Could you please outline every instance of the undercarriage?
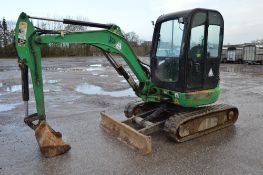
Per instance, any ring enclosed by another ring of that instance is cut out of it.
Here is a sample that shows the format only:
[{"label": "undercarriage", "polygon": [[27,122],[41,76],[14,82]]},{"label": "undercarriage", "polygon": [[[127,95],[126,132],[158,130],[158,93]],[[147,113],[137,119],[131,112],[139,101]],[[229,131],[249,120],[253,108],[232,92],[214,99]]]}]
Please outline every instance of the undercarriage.
[{"label": "undercarriage", "polygon": [[220,104],[193,108],[187,108],[167,103],[150,103],[139,101],[130,103],[126,106],[124,113],[128,119],[121,122],[115,120],[107,114],[101,112],[102,118],[101,124],[103,128],[112,133],[122,141],[135,148],[139,149],[145,154],[151,153],[151,137],[149,135],[160,130],[163,130],[167,132],[169,137],[178,142],[184,142],[204,135],[221,129],[233,125],[236,121],[238,117],[238,110],[236,107],[224,104]]}]

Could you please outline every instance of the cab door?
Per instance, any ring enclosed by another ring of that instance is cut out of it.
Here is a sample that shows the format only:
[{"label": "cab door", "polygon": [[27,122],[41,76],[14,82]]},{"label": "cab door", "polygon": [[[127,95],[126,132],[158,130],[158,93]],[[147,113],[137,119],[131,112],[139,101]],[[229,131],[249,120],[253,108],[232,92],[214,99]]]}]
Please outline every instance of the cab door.
[{"label": "cab door", "polygon": [[221,15],[217,12],[210,11],[212,12],[199,12],[195,13],[193,17],[191,22],[190,35],[189,45],[187,57],[186,80],[187,90],[193,90],[214,89],[218,85],[219,81],[219,71],[220,57],[223,39],[223,20]]},{"label": "cab door", "polygon": [[207,32],[207,53],[205,61],[204,82],[204,86],[203,84],[204,89],[212,89],[216,87],[218,85],[219,81],[219,68],[221,51],[223,39],[223,20],[220,14],[215,12],[208,12],[208,24],[209,24]]},{"label": "cab door", "polygon": [[189,90],[193,90],[202,89],[203,85],[204,66],[205,62],[205,56],[206,52],[205,48],[206,42],[206,29],[207,13],[205,12],[199,12],[193,15],[195,16],[192,19],[191,26],[190,39],[187,57],[187,73],[186,71],[187,79],[187,89]]}]

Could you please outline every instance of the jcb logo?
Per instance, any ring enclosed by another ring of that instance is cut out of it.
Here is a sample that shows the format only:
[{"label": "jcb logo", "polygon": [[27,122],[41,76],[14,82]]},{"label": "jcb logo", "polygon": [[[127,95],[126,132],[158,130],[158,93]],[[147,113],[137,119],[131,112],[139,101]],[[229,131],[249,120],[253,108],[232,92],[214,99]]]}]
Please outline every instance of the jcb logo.
[{"label": "jcb logo", "polygon": [[116,42],[116,40],[111,36],[109,36],[109,43],[111,44],[115,44]]}]

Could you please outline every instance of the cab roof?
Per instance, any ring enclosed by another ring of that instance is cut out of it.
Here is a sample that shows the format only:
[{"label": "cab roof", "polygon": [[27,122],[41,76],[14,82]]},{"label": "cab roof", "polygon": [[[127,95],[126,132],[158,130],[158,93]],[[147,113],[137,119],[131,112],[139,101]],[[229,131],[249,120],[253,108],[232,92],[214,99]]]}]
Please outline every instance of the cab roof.
[{"label": "cab roof", "polygon": [[183,17],[185,19],[186,19],[194,13],[198,11],[211,11],[216,12],[220,14],[217,10],[210,9],[200,8],[196,8],[192,9],[181,11],[170,13],[163,15],[162,15],[157,19],[156,23],[160,23],[165,21],[178,18]]}]

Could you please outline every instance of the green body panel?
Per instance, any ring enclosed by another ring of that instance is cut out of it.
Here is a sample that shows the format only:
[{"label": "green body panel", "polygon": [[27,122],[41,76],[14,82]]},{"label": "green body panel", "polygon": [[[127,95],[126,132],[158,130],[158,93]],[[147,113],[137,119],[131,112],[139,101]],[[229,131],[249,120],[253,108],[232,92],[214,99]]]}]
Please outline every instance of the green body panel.
[{"label": "green body panel", "polygon": [[144,101],[151,102],[156,102],[167,101],[176,104],[180,106],[187,107],[197,107],[199,106],[211,104],[217,101],[219,97],[220,93],[220,89],[218,85],[215,89],[206,90],[200,91],[191,92],[187,93],[177,92],[169,90],[159,88],[157,93],[149,95],[140,95],[140,96]]},{"label": "green body panel", "polygon": [[[40,44],[59,43],[80,43],[92,45],[110,53],[115,53],[121,55],[133,72],[143,87],[141,89],[137,94],[141,99],[147,102],[156,102],[165,101],[187,107],[195,107],[214,103],[218,98],[220,93],[219,86],[215,89],[199,91],[187,93],[183,93],[159,88],[152,83],[139,62],[137,57],[126,40],[123,36],[119,27],[115,26],[108,30],[104,30],[80,32],[38,35],[28,17],[25,13],[21,13],[16,25],[16,47],[20,62],[27,64],[31,72],[32,79],[37,111],[39,116],[45,116],[45,114],[42,74],[41,57]],[[25,42],[21,44],[21,39],[26,31]],[[26,25],[26,29],[22,27]]]},{"label": "green body panel", "polygon": [[[25,13],[21,13],[17,22],[15,32],[16,34],[15,38],[17,53],[21,62],[26,64],[29,67],[31,75],[34,93],[38,115],[41,116],[45,116],[44,98],[43,89],[42,71],[41,56],[40,49],[34,42],[34,37],[35,39],[34,32],[34,28],[32,24]],[[18,33],[19,35],[19,30],[23,29],[22,23],[24,25],[26,33],[24,33],[26,38],[25,43],[24,45],[19,44],[18,40],[19,38]],[[33,52],[34,52],[36,60],[36,63],[33,57]],[[28,39],[32,39],[31,45]]]}]

